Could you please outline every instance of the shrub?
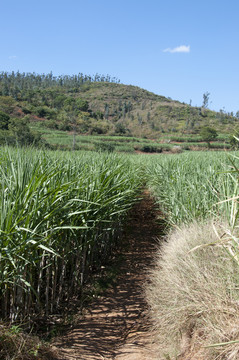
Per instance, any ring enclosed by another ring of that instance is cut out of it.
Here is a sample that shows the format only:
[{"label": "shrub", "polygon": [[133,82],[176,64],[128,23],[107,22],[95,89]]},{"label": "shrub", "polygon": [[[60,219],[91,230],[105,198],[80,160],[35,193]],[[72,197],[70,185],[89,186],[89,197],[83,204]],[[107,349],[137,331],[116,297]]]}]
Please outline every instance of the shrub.
[{"label": "shrub", "polygon": [[23,113],[27,115],[32,113],[33,112],[29,109],[31,108],[25,107],[22,108]]},{"label": "shrub", "polygon": [[0,111],[0,129],[3,130],[8,130],[9,120],[10,122],[10,116],[2,111]]},{"label": "shrub", "polygon": [[50,108],[46,106],[38,106],[35,110],[35,111],[37,115],[38,116],[42,118],[53,119],[55,119],[57,114],[56,110]]},{"label": "shrub", "polygon": [[124,135],[128,133],[129,132],[129,128],[128,130],[122,123],[117,123],[115,126],[115,134],[120,134]]},{"label": "shrub", "polygon": [[102,151],[113,152],[115,150],[115,146],[111,143],[103,142],[99,142],[101,143],[97,143],[96,142],[95,147],[97,151]]},{"label": "shrub", "polygon": [[173,146],[171,150],[173,152],[171,153],[177,154],[182,153],[182,147],[180,146]]},{"label": "shrub", "polygon": [[210,127],[203,127],[200,131],[200,135],[203,141],[205,141],[208,145],[209,148],[210,146],[210,142],[214,140],[215,140],[218,135],[216,130]]},{"label": "shrub", "polygon": [[53,120],[50,120],[46,122],[45,125],[47,128],[52,129],[58,129],[58,122],[57,122]]},{"label": "shrub", "polygon": [[52,360],[56,359],[57,354],[49,347],[40,342],[40,340],[35,336],[30,336],[22,332],[22,331],[18,326],[14,326],[8,327],[0,323],[0,359],[11,359],[20,360],[24,359],[28,360],[32,360],[36,359],[41,360]]},{"label": "shrub", "polygon": [[139,149],[143,152],[151,153],[156,152],[157,152],[157,147],[149,145],[145,145],[143,146]]},{"label": "shrub", "polygon": [[162,147],[160,146],[148,145],[144,145],[140,146],[136,145],[135,148],[135,150],[137,150],[147,153],[161,153],[162,151]]}]

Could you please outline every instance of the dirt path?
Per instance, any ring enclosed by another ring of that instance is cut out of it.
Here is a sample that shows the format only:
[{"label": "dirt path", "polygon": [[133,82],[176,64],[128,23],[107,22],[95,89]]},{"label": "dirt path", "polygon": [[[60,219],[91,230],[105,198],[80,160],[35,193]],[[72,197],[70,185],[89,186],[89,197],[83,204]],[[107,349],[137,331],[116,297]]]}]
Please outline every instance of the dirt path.
[{"label": "dirt path", "polygon": [[116,285],[112,288],[107,290],[104,295],[96,299],[91,304],[83,319],[62,338],[55,343],[60,355],[60,359],[69,360],[96,360],[100,359],[123,360],[144,360],[149,359],[154,360],[153,339],[152,335],[149,331],[150,322],[147,318],[147,307],[142,290],[143,285],[147,279],[146,273],[151,264],[155,247],[158,241],[157,238],[162,231],[162,226],[156,221],[157,213],[153,202],[148,193],[144,193],[143,199],[136,205],[131,213],[129,221],[128,228],[125,233],[123,241],[127,244]]}]

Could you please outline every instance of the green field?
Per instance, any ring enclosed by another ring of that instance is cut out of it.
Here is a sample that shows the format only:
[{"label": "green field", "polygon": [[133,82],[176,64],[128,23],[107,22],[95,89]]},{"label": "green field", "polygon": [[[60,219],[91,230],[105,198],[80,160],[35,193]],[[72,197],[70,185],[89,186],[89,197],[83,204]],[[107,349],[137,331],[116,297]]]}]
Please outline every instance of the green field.
[{"label": "green field", "polygon": [[[43,138],[48,142],[53,149],[68,150],[72,150],[74,146],[75,150],[98,151],[111,151],[127,153],[133,153],[138,151],[148,153],[175,152],[180,152],[190,150],[204,150],[208,148],[208,145],[197,135],[188,135],[176,136],[173,134],[164,136],[163,134],[159,137],[155,139],[140,138],[138,137],[95,135],[84,135],[74,134],[73,132],[69,132],[48,128],[41,122],[35,122],[30,124],[32,131],[41,134]],[[211,143],[211,149],[221,150],[225,149],[227,150],[231,148],[229,141],[229,136],[224,134],[219,134],[217,139]]]},{"label": "green field", "polygon": [[237,178],[228,172],[231,166],[230,155],[224,152],[193,152],[174,155],[121,155],[114,153],[44,151],[29,149],[15,149],[6,147],[1,149],[1,183],[0,187],[1,191],[1,241],[0,298],[1,318],[9,318],[13,321],[24,318],[27,314],[32,316],[40,309],[41,313],[48,315],[58,310],[62,303],[77,293],[82,288],[92,272],[101,266],[110,254],[111,250],[120,239],[122,229],[127,218],[128,209],[134,204],[143,187],[148,187],[158,203],[164,218],[170,226],[191,222],[195,219],[206,219],[213,216],[224,217],[233,223],[237,217],[237,202],[220,202],[237,194]]},{"label": "green field", "polygon": [[21,150],[1,148],[1,216],[1,253],[0,286],[1,318],[9,318],[13,320],[22,319],[27,315],[33,314],[40,309],[42,313],[47,314],[52,313],[57,310],[62,302],[66,301],[81,289],[90,272],[100,267],[110,253],[111,249],[119,239],[127,211],[134,202],[141,186],[141,179],[139,166],[135,166],[128,158],[113,154],[45,152],[37,151],[31,149]]},{"label": "green field", "polygon": [[191,152],[172,156],[164,156],[152,157],[147,167],[148,175],[148,185],[156,198],[167,217],[169,222],[173,224],[179,224],[191,222],[195,219],[201,219],[222,213],[229,216],[229,212],[224,211],[228,203],[218,204],[217,203],[231,196],[235,191],[235,180],[228,172],[231,166],[232,153],[218,152]]}]

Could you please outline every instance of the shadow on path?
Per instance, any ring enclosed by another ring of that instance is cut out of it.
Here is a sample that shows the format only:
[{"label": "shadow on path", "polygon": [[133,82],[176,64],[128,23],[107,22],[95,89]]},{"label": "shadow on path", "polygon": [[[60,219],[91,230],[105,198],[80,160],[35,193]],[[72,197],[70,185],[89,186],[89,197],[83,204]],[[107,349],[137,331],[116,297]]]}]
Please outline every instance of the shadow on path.
[{"label": "shadow on path", "polygon": [[[105,292],[104,295],[97,298],[90,304],[90,308],[86,313],[83,319],[79,320],[78,324],[63,337],[58,340],[55,345],[58,349],[60,355],[60,359],[81,359],[87,360],[110,359],[145,359],[137,352],[141,352],[141,348],[145,348],[150,347],[149,321],[147,318],[147,305],[145,301],[142,288],[147,278],[146,274],[152,262],[155,248],[158,244],[158,237],[163,233],[164,225],[157,220],[159,214],[148,192],[144,192],[143,197],[134,207],[131,211],[128,224],[123,239],[124,246],[121,251],[124,252],[124,261],[121,261],[119,275],[116,284]],[[149,358],[153,359],[152,354]]]}]

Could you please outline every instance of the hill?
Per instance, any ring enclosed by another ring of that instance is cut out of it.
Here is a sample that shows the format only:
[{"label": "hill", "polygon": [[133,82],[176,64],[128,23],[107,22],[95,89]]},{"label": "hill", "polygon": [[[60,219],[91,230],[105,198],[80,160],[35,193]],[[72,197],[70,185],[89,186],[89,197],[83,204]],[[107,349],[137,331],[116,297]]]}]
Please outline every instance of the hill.
[{"label": "hill", "polygon": [[54,77],[51,73],[46,75],[11,73],[0,73],[0,110],[2,115],[1,119],[7,115],[11,119],[22,119],[29,124],[29,127],[44,135],[48,129],[51,135],[59,131],[69,134],[82,135],[117,135],[152,139],[173,138],[179,141],[183,137],[192,141],[198,141],[199,130],[209,125],[222,135],[231,134],[237,130],[239,119],[230,113],[212,111],[204,107],[194,107],[153,93],[135,86],[120,84],[118,80],[109,76],[95,75],[93,77],[81,74],[73,76],[64,76]]},{"label": "hill", "polygon": [[129,132],[134,136],[154,138],[168,133],[189,134],[198,134],[201,128],[205,126],[212,126],[220,133],[230,133],[234,127],[238,124],[238,119],[230,114],[216,112],[200,107],[193,107],[153,93],[135,86],[109,83],[96,83],[90,85],[81,95],[82,98],[87,100],[91,109],[95,112],[100,111],[102,117],[114,125],[113,131],[118,133],[123,132]]}]

